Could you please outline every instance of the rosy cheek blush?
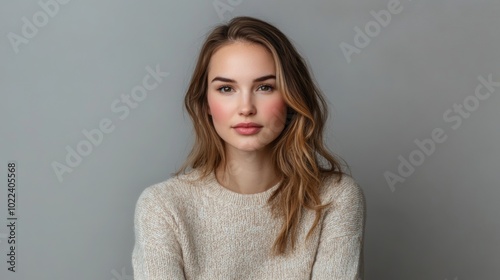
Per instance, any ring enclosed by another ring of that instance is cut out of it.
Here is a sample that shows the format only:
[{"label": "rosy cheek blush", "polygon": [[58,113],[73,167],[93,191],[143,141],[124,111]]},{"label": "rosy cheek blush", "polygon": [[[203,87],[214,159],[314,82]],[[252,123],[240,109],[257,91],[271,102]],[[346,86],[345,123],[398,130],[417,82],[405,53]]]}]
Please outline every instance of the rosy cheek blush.
[{"label": "rosy cheek blush", "polygon": [[227,113],[227,108],[225,108],[224,104],[220,104],[222,103],[216,101],[212,101],[210,104],[210,109],[212,116],[213,119],[216,120],[223,120],[228,118],[229,117]]}]

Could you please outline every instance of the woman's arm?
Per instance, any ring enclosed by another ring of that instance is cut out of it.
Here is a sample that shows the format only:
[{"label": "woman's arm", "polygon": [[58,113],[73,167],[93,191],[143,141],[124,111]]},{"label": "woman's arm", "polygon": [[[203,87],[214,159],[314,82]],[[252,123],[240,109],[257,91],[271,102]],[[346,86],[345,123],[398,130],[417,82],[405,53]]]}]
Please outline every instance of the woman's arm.
[{"label": "woman's arm", "polygon": [[183,263],[180,244],[178,242],[175,232],[175,224],[173,219],[166,210],[159,199],[155,189],[150,187],[145,189],[138,199],[136,206],[134,219],[135,237],[135,244],[132,255],[132,262],[135,280],[153,280],[176,279],[185,279],[183,269]]},{"label": "woman's arm", "polygon": [[311,280],[327,279],[332,280],[359,280],[363,279],[364,264],[363,263],[363,244],[365,220],[366,212],[365,199],[362,189],[357,185],[353,179],[347,178],[343,192],[335,199],[333,206],[326,211],[323,223],[323,228],[321,232],[320,241],[315,261],[313,266]]}]

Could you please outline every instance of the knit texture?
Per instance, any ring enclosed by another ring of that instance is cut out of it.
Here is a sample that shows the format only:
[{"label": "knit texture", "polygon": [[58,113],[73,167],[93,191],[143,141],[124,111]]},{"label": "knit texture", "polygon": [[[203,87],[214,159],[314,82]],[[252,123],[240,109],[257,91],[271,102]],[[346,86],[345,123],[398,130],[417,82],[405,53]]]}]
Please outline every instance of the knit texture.
[{"label": "knit texture", "polygon": [[144,189],[138,199],[135,210],[134,222],[135,232],[135,243],[132,254],[132,261],[135,280],[205,279],[214,280],[236,279],[240,280],[249,279],[270,280],[289,279],[329,279],[363,280],[363,245],[366,211],[365,198],[362,190],[352,177],[345,175],[340,183],[336,183],[332,178],[326,181],[320,192],[322,203],[334,201],[324,214],[309,240],[305,244],[305,238],[315,219],[315,212],[310,210],[303,211],[297,234],[298,238],[293,253],[287,256],[271,257],[270,251],[281,227],[281,221],[273,218],[266,202],[273,192],[279,187],[279,183],[264,192],[253,194],[242,194],[234,192],[220,185],[212,172],[208,178],[191,182],[185,179],[194,180],[200,173],[195,169],[188,173],[173,177]]}]

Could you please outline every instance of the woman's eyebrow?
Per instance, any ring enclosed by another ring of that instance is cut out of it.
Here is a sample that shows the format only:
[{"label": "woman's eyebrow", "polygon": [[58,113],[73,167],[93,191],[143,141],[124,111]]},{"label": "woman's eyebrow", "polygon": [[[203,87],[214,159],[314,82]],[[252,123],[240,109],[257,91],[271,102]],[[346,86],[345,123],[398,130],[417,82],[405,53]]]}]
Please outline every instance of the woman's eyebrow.
[{"label": "woman's eyebrow", "polygon": [[[259,82],[264,81],[270,79],[276,79],[275,75],[267,75],[254,79],[253,83],[254,82]],[[211,83],[215,81],[220,81],[224,82],[235,83],[236,81],[231,79],[217,76],[211,82]]]}]

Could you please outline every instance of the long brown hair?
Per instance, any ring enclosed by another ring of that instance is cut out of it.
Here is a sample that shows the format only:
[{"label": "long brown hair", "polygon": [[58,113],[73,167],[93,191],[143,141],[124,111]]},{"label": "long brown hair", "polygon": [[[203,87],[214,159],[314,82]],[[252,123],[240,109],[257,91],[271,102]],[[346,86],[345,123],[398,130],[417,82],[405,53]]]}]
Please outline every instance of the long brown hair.
[{"label": "long brown hair", "polygon": [[[303,208],[314,210],[316,214],[314,223],[307,235],[306,241],[319,223],[323,209],[330,207],[331,202],[321,206],[320,190],[327,177],[336,176],[339,183],[345,173],[337,158],[323,143],[323,129],[328,116],[328,109],[324,97],[310,75],[306,63],[285,35],[275,27],[264,21],[246,16],[234,18],[227,23],[216,26],[208,35],[202,47],[184,100],[184,104],[194,124],[196,140],[186,160],[179,170],[171,175],[178,175],[186,172],[186,168],[200,169],[202,178],[226,163],[226,158],[223,141],[216,132],[208,112],[207,89],[207,79],[209,63],[212,56],[222,46],[238,41],[260,44],[270,51],[275,62],[277,89],[281,92],[288,107],[288,118],[282,133],[270,144],[272,163],[282,180],[279,187],[271,196],[267,202],[274,216],[282,218],[283,224],[272,249],[272,255],[283,255],[286,251],[289,237],[291,233],[292,251],[295,247],[296,233]],[[327,168],[321,165],[318,154],[331,165]]]}]

